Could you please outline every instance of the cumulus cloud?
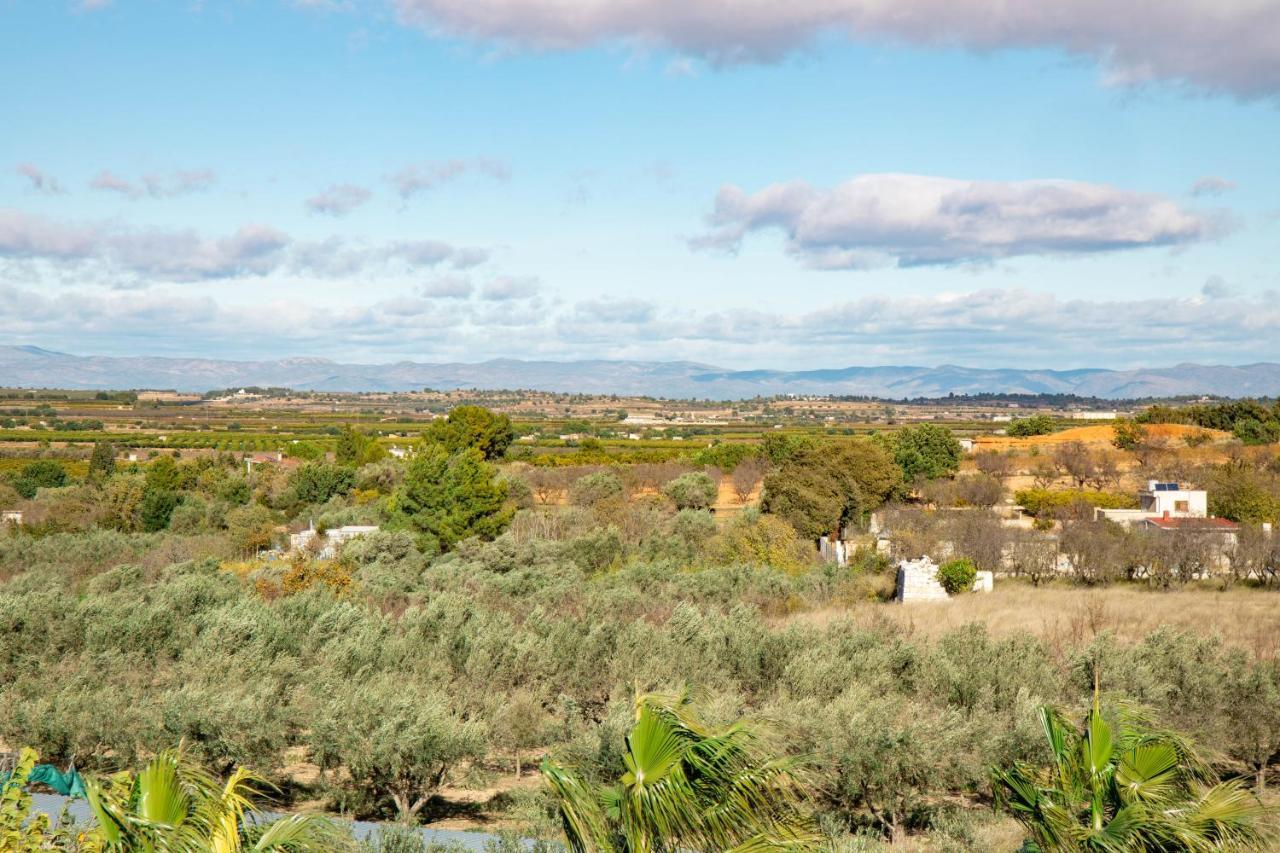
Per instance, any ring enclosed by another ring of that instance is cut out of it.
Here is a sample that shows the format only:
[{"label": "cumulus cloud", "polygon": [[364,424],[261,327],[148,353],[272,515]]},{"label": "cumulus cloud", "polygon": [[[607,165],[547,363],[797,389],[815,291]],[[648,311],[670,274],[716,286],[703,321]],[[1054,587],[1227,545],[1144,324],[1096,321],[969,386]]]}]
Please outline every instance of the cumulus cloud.
[{"label": "cumulus cloud", "polygon": [[115,269],[146,279],[185,281],[264,275],[278,267],[290,242],[288,235],[267,226],[248,225],[223,238],[205,238],[190,230],[120,230],[101,225],[69,225],[11,210],[0,210],[0,257],[38,259],[62,263],[104,263]]},{"label": "cumulus cloud", "polygon": [[1205,176],[1198,179],[1191,188],[1191,194],[1195,196],[1217,196],[1235,189],[1237,185],[1235,182],[1219,176]]},{"label": "cumulus cloud", "polygon": [[89,183],[92,189],[116,193],[135,200],[147,197],[155,199],[176,197],[209,189],[216,181],[216,174],[210,170],[179,170],[168,174],[152,173],[144,175],[135,181],[128,180],[104,169]]},{"label": "cumulus cloud", "polygon": [[461,276],[445,276],[429,282],[421,287],[420,293],[423,297],[431,299],[468,299],[474,291],[474,287],[469,278]]},{"label": "cumulus cloud", "polygon": [[371,191],[364,187],[349,184],[333,185],[321,193],[306,199],[305,204],[314,213],[336,216],[344,216],[365,203],[372,197]]},{"label": "cumulus cloud", "polygon": [[656,316],[656,308],[652,302],[636,299],[606,299],[604,300],[589,300],[578,303],[575,307],[575,313],[580,319],[616,324],[634,324],[651,322]]},{"label": "cumulus cloud", "polygon": [[58,180],[31,163],[22,163],[17,166],[15,171],[27,179],[30,183],[31,189],[43,193],[52,195],[61,194],[65,191]]},{"label": "cumulus cloud", "polygon": [[352,277],[390,270],[413,272],[445,265],[458,269],[471,268],[487,259],[487,251],[473,247],[457,247],[439,240],[403,240],[369,244],[335,238],[317,241],[297,241],[285,232],[266,225],[249,224],[224,237],[206,237],[192,230],[150,229],[124,229],[108,224],[66,224],[14,210],[0,209],[0,258],[32,259],[67,265],[100,264],[108,270],[136,277],[137,283],[180,282],[264,276],[280,270],[324,278]]},{"label": "cumulus cloud", "polygon": [[435,188],[468,174],[478,174],[502,181],[510,179],[510,170],[503,162],[486,158],[477,158],[469,160],[456,159],[452,160],[409,165],[388,176],[397,193],[404,199]]},{"label": "cumulus cloud", "polygon": [[1202,90],[1228,92],[1245,98],[1280,95],[1280,5],[1266,0],[1165,0],[1156,4],[1110,0],[1049,0],[1043,3],[990,0],[750,0],[512,0],[395,0],[400,21],[432,32],[540,49],[573,49],[615,39],[700,57],[717,64],[775,61],[812,44],[820,36],[833,34],[860,41],[885,41],[927,48],[960,48],[983,52],[1007,49],[1053,49],[1099,61],[1112,84],[1133,85],[1158,80],[1185,83]]},{"label": "cumulus cloud", "polygon": [[481,288],[480,295],[481,300],[493,302],[507,302],[531,298],[537,295],[542,287],[536,277],[500,276],[488,282]]},{"label": "cumulus cloud", "polygon": [[774,184],[751,194],[735,185],[720,189],[709,221],[713,230],[691,241],[694,247],[736,250],[748,233],[778,228],[786,235],[788,252],[812,268],[851,269],[890,265],[906,266],[987,261],[1030,254],[1082,254],[1189,243],[1215,235],[1220,226],[1213,218],[1184,209],[1164,196],[1066,180],[974,181],[910,174],[872,174],[855,177],[827,190],[799,181]]}]

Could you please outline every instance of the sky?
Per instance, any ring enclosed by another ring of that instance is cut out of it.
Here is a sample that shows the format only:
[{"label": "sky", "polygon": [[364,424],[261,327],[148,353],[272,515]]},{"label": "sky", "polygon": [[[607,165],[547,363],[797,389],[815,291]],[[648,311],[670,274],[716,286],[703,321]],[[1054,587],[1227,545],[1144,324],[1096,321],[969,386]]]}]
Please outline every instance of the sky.
[{"label": "sky", "polygon": [[1128,367],[1280,360],[1280,0],[385,0],[0,0],[0,277],[0,345],[32,345],[75,354],[480,362],[489,358],[689,360],[732,369],[955,364],[983,367]]}]

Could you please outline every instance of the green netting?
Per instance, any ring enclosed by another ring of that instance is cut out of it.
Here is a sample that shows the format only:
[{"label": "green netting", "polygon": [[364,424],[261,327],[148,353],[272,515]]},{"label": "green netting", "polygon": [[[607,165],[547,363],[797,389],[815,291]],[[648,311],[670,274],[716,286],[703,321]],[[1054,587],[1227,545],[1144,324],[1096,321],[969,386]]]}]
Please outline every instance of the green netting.
[{"label": "green netting", "polygon": [[[28,784],[37,783],[47,786],[61,795],[81,798],[85,797],[85,790],[83,778],[77,771],[71,769],[64,773],[55,766],[48,764],[37,764],[33,769],[28,778]],[[10,774],[6,773],[0,776],[0,784],[7,782]]]}]

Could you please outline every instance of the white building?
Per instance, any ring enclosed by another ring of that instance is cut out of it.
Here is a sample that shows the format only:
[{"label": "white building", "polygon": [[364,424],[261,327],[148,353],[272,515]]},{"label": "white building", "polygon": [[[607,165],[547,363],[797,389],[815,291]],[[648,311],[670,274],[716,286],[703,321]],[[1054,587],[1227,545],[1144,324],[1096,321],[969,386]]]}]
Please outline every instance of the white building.
[{"label": "white building", "polygon": [[1147,488],[1139,491],[1139,509],[1095,509],[1095,518],[1104,518],[1127,526],[1153,519],[1208,518],[1207,492],[1203,490],[1183,489],[1179,483],[1148,480]]},{"label": "white building", "polygon": [[303,531],[290,535],[290,551],[313,550],[319,558],[328,559],[335,557],[340,546],[353,539],[379,531],[379,527],[375,525],[348,525],[331,529],[322,534],[312,526]]},{"label": "white building", "polygon": [[1116,420],[1119,414],[1115,411],[1077,411],[1070,414],[1071,419],[1076,420],[1088,420],[1099,421]]}]

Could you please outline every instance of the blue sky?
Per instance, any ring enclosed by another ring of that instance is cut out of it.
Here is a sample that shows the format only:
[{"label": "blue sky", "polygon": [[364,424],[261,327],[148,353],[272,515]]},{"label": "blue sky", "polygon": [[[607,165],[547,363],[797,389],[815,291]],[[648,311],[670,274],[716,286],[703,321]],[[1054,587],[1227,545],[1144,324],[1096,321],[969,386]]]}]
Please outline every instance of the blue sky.
[{"label": "blue sky", "polygon": [[1280,49],[1280,1],[1171,0],[1157,9],[1129,0],[1015,5],[988,0],[791,0],[221,0],[0,0],[0,168],[0,340],[86,354],[164,354],[242,358],[317,356],[350,361],[615,358],[686,359],[739,368],[958,363],[981,366],[1125,366],[1280,360]]}]

